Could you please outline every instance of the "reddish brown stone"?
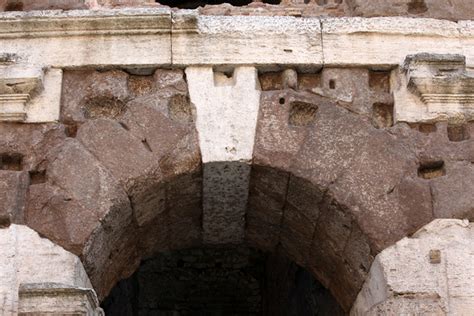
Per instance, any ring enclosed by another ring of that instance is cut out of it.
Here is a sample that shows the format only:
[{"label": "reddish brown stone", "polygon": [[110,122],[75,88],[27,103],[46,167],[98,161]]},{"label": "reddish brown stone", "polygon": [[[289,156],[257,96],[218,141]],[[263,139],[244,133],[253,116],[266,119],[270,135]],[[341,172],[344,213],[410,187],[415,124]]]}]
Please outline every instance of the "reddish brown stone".
[{"label": "reddish brown stone", "polygon": [[433,208],[434,216],[438,218],[455,218],[468,219],[474,222],[474,196],[473,192],[474,184],[474,164],[468,161],[462,162],[446,162],[446,175],[432,180],[431,185],[433,197]]}]

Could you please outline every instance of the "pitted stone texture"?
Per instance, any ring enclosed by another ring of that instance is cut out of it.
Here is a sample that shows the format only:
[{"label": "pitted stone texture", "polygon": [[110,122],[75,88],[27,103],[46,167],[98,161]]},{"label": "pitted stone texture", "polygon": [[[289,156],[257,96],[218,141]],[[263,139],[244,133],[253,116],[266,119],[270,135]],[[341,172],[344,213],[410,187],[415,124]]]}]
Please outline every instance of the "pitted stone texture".
[{"label": "pitted stone texture", "polygon": [[24,222],[24,211],[27,189],[28,189],[29,179],[28,174],[24,172],[0,170],[0,227],[4,227],[9,226],[11,222],[20,223]]},{"label": "pitted stone texture", "polygon": [[[128,197],[116,181],[104,167],[77,140],[69,139],[61,147],[58,154],[52,157],[47,170],[47,177],[50,182],[32,186],[26,216],[27,224],[67,249],[79,255],[85,243],[91,234],[110,212],[118,211],[122,212],[122,218],[129,218],[131,213]],[[77,163],[71,164],[71,160]]]},{"label": "pitted stone texture", "polygon": [[347,1],[351,7],[353,16],[363,16],[367,17],[382,16],[403,16],[428,17],[436,19],[461,20],[466,20],[471,19],[474,13],[472,10],[472,6],[469,0],[453,0],[449,1],[433,0],[375,0],[370,1],[356,0],[350,0],[352,1]]},{"label": "pitted stone texture", "polygon": [[242,241],[244,237],[245,221],[245,214],[247,205],[250,171],[250,165],[246,163],[232,162],[211,162],[204,165],[203,174],[203,222],[204,242],[212,244],[220,244],[238,243]]},{"label": "pitted stone texture", "polygon": [[[185,13],[174,15],[175,22],[173,26],[172,40],[173,54],[173,63],[177,65],[211,65],[215,64],[236,65],[261,64],[265,65],[284,64],[291,60],[292,64],[303,66],[314,64],[322,64],[323,58],[320,35],[321,31],[319,19],[311,19],[290,17],[220,16],[209,16]],[[193,28],[195,32],[189,33]]]},{"label": "pitted stone texture", "polygon": [[[439,54],[462,54],[463,48],[460,39],[459,27],[457,23],[430,19],[414,19],[399,17],[395,18],[328,18],[322,20],[322,39],[324,50],[324,64],[328,66],[348,66],[358,64],[370,65],[377,68],[388,68],[392,65],[397,65],[402,63],[407,55],[425,52]],[[442,41],[443,45],[438,44]]]},{"label": "pitted stone texture", "polygon": [[93,0],[70,0],[66,1],[60,0],[0,0],[0,11],[18,11],[41,10],[64,10],[85,9],[89,8],[96,2]]},{"label": "pitted stone texture", "polygon": [[[25,167],[33,171],[26,214],[28,224],[57,243],[82,256],[85,266],[100,297],[104,297],[118,280],[131,274],[142,258],[160,251],[199,245],[201,241],[202,191],[201,161],[196,130],[194,126],[195,111],[190,103],[183,71],[177,70],[158,70],[149,75],[133,75],[117,70],[99,72],[82,70],[65,72],[62,114],[63,125],[45,134],[41,149],[42,159],[39,164],[27,153],[30,148],[20,142],[14,144],[13,129],[23,136],[25,127],[11,125],[5,146],[16,148],[24,155]],[[61,139],[57,135],[61,131]]]},{"label": "pitted stone texture", "polygon": [[92,288],[88,277],[78,257],[70,253],[46,239],[42,238],[34,231],[26,226],[18,225],[12,225],[8,228],[0,229],[0,252],[2,256],[2,260],[0,266],[0,300],[2,303],[0,306],[0,311],[2,315],[17,315],[18,311],[19,301],[18,293],[21,284],[51,282],[67,284],[67,285],[85,288]]},{"label": "pitted stone texture", "polygon": [[[474,307],[474,293],[471,285],[474,279],[472,239],[474,235],[474,226],[465,220],[438,219],[425,226],[410,238],[405,238],[380,253],[376,258],[371,268],[369,276],[352,309],[351,315],[377,315],[391,313],[401,313],[412,312],[446,315],[467,315],[471,313]],[[434,261],[434,252],[438,257]]]},{"label": "pitted stone texture", "polygon": [[[308,268],[326,286],[346,309],[350,308],[363,282],[375,254],[404,236],[411,233],[432,219],[430,182],[417,177],[418,161],[416,145],[423,138],[405,126],[381,127],[373,123],[373,119],[356,99],[346,103],[339,100],[336,94],[321,96],[317,88],[324,84],[328,91],[332,90],[329,75],[323,83],[316,81],[311,89],[299,82],[299,91],[289,90],[267,89],[262,94],[250,186],[246,239],[252,244],[271,249],[278,247],[294,261]],[[292,124],[291,115],[294,104],[310,104],[316,109],[313,123],[304,126]],[[387,82],[366,73],[366,80],[360,82],[361,94],[373,93],[377,96],[388,97]],[[325,69],[326,74],[336,74],[337,70]],[[263,186],[270,181],[276,182],[270,187]]]}]

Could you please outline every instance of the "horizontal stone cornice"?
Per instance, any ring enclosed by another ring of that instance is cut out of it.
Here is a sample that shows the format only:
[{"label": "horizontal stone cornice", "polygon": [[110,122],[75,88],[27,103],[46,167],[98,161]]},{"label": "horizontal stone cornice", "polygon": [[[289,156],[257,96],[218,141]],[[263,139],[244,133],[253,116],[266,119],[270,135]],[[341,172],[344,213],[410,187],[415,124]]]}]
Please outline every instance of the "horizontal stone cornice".
[{"label": "horizontal stone cornice", "polygon": [[113,35],[170,33],[171,27],[171,13],[169,9],[161,8],[149,8],[147,9],[107,10],[93,11],[85,10],[63,11],[41,11],[19,12],[9,12],[0,14],[0,38],[12,39],[19,38],[53,37],[64,36],[105,35]]},{"label": "horizontal stone cornice", "polygon": [[474,25],[472,21],[457,22],[420,18],[390,17],[365,18],[355,17],[333,18],[277,16],[215,16],[199,15],[196,10],[171,10],[167,8],[136,8],[130,9],[13,12],[0,13],[0,54],[16,54],[28,63],[57,67],[77,67],[118,65],[140,67],[171,65],[183,66],[194,65],[248,65],[259,66],[284,65],[301,67],[340,66],[369,66],[381,68],[393,68],[402,62],[407,54],[427,53],[438,54],[451,53],[465,55],[468,67],[474,63]]}]

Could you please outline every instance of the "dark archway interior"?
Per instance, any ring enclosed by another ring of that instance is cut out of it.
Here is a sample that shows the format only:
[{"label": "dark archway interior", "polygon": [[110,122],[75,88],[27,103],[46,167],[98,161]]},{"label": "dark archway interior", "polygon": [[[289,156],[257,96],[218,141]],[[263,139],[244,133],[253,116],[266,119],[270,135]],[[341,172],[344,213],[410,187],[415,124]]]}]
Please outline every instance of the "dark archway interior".
[{"label": "dark archway interior", "polygon": [[166,252],[142,262],[137,271],[129,278],[121,281],[116,285],[102,304],[106,315],[131,316],[155,315],[159,316],[200,315],[292,315],[296,316],[315,315],[344,315],[343,311],[329,292],[308,272],[283,256],[276,254],[265,253],[245,246],[231,246],[223,248],[198,248]]}]

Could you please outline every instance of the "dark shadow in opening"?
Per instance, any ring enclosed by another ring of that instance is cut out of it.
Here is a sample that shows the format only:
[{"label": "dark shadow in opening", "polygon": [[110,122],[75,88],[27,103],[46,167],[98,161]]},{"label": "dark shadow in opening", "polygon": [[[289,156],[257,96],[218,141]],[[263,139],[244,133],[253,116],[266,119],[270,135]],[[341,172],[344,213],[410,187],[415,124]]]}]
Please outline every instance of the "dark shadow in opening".
[{"label": "dark shadow in opening", "polygon": [[329,292],[305,270],[281,255],[264,253],[244,246],[231,246],[224,248],[198,248],[166,252],[142,262],[139,268],[130,278],[120,281],[113,289],[102,305],[107,315],[120,316],[153,315],[163,316],[188,315],[277,315],[301,316],[318,315],[344,315],[343,311]]}]

